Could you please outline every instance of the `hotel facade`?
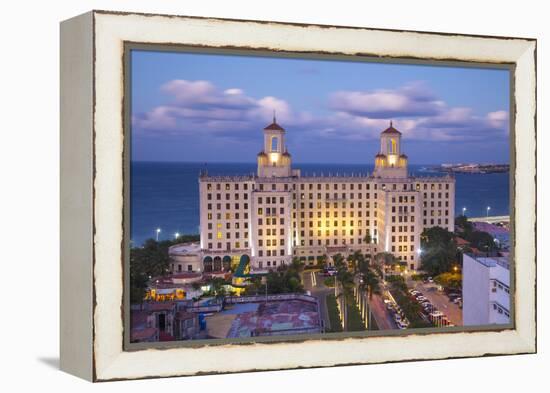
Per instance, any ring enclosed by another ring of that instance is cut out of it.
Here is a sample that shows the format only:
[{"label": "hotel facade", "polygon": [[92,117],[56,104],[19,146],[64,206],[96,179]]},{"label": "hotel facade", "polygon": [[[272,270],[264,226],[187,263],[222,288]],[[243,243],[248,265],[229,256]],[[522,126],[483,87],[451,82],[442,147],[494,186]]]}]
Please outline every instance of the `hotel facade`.
[{"label": "hotel facade", "polygon": [[290,263],[295,256],[311,264],[324,255],[330,257],[338,253],[346,255],[357,250],[373,255],[383,251],[392,253],[415,271],[420,265],[420,235],[425,228],[438,226],[454,231],[455,189],[455,177],[415,177],[408,174],[408,159],[402,150],[401,140],[402,134],[391,125],[380,134],[380,149],[375,158],[375,171],[369,175],[301,176],[300,170],[292,167],[292,158],[287,148],[284,129],[273,118],[273,123],[264,128],[264,147],[257,156],[257,174],[248,176],[213,176],[203,173],[199,176],[200,199],[200,253],[201,266],[191,265],[184,267],[183,271],[217,271],[226,269],[229,263],[245,255],[250,259],[250,273],[266,271]]}]

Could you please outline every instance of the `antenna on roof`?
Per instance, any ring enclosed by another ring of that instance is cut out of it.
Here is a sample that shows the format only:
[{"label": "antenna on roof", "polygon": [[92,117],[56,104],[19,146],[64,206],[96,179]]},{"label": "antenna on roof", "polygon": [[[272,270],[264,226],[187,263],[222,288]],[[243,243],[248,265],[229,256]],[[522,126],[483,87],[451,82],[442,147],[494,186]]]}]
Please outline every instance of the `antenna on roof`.
[{"label": "antenna on roof", "polygon": [[394,121],[390,120],[390,127],[393,127],[393,122]]},{"label": "antenna on roof", "polygon": [[276,123],[276,111],[277,110],[273,109],[273,123]]}]

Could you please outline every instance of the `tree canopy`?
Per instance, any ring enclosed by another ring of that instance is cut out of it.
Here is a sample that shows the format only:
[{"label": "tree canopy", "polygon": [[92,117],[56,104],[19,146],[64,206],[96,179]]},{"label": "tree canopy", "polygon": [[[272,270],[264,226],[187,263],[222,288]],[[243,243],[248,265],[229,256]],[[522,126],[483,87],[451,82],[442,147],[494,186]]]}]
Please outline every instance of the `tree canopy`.
[{"label": "tree canopy", "polygon": [[456,243],[454,239],[454,234],[441,227],[435,226],[424,230],[421,235],[421,247],[422,251],[421,256],[421,268],[425,271],[432,275],[437,275],[449,271],[456,260],[457,250]]},{"label": "tree canopy", "polygon": [[132,303],[142,303],[149,280],[154,277],[165,275],[169,270],[169,257],[168,250],[170,246],[184,242],[199,241],[199,235],[182,235],[176,239],[170,240],[157,241],[153,239],[146,240],[141,247],[134,247],[130,249],[130,297]]}]

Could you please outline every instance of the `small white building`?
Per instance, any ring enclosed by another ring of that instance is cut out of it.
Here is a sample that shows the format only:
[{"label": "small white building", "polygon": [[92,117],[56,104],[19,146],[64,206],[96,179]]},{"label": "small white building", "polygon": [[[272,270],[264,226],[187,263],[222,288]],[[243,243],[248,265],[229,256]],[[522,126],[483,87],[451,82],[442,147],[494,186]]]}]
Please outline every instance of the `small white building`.
[{"label": "small white building", "polygon": [[473,256],[465,254],[463,261],[463,322],[465,326],[472,326],[494,324],[506,324],[510,323],[510,273],[508,257],[485,257]]}]

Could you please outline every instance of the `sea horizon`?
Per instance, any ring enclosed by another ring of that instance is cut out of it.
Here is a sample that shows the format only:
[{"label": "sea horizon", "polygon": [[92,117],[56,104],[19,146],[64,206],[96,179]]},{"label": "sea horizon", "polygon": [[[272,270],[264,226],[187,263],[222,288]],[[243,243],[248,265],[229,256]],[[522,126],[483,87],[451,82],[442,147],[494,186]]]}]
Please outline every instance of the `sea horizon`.
[{"label": "sea horizon", "polygon": [[[156,238],[156,229],[161,228],[159,239],[173,239],[176,233],[183,234],[199,234],[199,189],[198,185],[199,173],[207,168],[210,175],[249,175],[256,172],[256,163],[214,162],[194,162],[172,161],[131,161],[130,227],[132,245],[141,245],[147,238]],[[455,215],[461,214],[462,208],[466,207],[466,215],[472,217],[485,216],[487,206],[491,206],[491,215],[509,215],[509,173],[465,174],[456,172],[456,192]],[[292,166],[302,171],[302,176],[321,175],[364,175],[372,173],[374,164],[301,163]],[[435,164],[409,164],[409,174],[416,176],[446,176],[445,172],[424,170],[424,168]]]}]

